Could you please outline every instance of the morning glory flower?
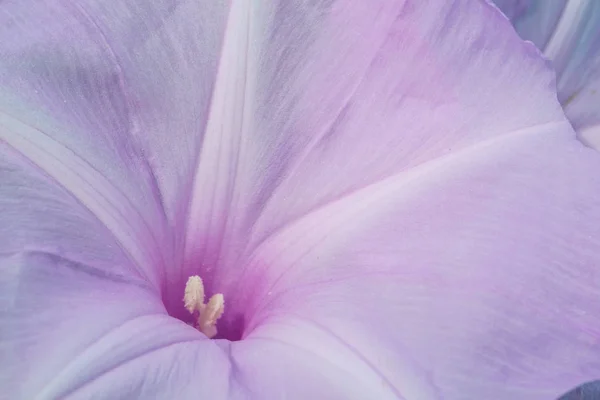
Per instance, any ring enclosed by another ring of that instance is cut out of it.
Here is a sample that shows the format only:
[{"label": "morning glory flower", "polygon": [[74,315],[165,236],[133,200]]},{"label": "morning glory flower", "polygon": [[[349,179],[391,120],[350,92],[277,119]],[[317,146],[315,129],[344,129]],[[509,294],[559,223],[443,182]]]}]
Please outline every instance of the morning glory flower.
[{"label": "morning glory flower", "polygon": [[4,0],[0,8],[0,386],[7,399],[498,399],[552,399],[600,375],[600,174],[600,155],[578,141],[556,98],[553,72],[535,47],[519,38],[499,9],[481,0],[437,1],[290,0],[221,2],[210,0],[34,1]]},{"label": "morning glory flower", "polygon": [[552,63],[557,75],[558,97],[580,138],[583,142],[596,148],[600,148],[600,3],[596,0],[495,0],[496,4],[512,21],[517,31],[524,39],[532,41]]}]

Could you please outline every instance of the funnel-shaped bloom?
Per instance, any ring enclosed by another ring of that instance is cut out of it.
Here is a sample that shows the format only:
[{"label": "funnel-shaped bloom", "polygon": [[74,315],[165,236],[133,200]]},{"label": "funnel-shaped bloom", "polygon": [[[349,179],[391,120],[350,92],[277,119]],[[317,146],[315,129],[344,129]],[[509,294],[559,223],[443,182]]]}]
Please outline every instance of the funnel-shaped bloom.
[{"label": "funnel-shaped bloom", "polygon": [[532,41],[552,63],[556,71],[559,100],[582,141],[600,150],[600,0],[494,0],[501,10],[510,18],[519,34],[525,39]]},{"label": "funnel-shaped bloom", "polygon": [[555,97],[553,74],[534,46],[523,42],[496,8],[484,1],[275,0],[271,1],[151,0],[98,1],[94,0],[4,0],[0,7],[0,389],[7,399],[442,399],[548,400],[600,374],[600,155],[578,142]]}]

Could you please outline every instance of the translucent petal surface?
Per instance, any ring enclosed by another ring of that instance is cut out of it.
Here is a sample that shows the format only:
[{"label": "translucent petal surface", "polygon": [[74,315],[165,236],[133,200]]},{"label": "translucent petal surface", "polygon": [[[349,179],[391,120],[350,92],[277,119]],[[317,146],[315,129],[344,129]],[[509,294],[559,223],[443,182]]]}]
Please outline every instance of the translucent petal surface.
[{"label": "translucent petal surface", "polygon": [[[494,7],[478,1],[385,1],[375,5],[361,1],[285,2],[235,2],[220,13],[193,2],[123,2],[125,9],[106,9],[93,2],[67,8],[64,2],[46,2],[46,10],[14,2],[2,2],[3,38],[23,34],[22,42],[1,41],[0,50],[12,62],[2,63],[2,181],[0,197],[3,222],[0,291],[0,384],[7,399],[221,398],[434,399],[549,399],[598,374],[598,237],[599,155],[576,142],[553,91],[553,76],[533,46],[524,44]],[[242,341],[210,340],[166,312],[176,302],[183,311],[183,279],[198,272],[207,283],[207,293],[222,291],[226,306],[219,330],[239,324]],[[67,59],[55,72],[46,55],[36,64],[36,51],[54,49]],[[95,39],[77,46],[92,31]],[[60,105],[66,94],[73,106]],[[41,64],[43,74],[28,70]]]}]

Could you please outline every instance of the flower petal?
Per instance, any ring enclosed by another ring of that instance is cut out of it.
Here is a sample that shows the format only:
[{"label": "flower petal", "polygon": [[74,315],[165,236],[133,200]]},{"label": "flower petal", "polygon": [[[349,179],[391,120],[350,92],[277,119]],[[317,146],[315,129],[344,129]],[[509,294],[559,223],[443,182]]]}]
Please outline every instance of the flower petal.
[{"label": "flower petal", "polygon": [[[169,319],[160,300],[165,268],[177,268],[176,250],[187,211],[189,187],[203,132],[203,121],[210,99],[222,33],[224,9],[212,2],[127,1],[105,7],[104,1],[6,1],[0,6],[0,216],[0,357],[3,361],[0,376],[3,399],[59,398],[64,389],[98,373],[103,364],[96,362],[83,367],[77,360],[94,342],[105,343],[102,351],[86,353],[86,360],[105,356],[109,367],[129,350],[112,353],[106,349],[116,342],[104,335],[144,315],[156,323]],[[200,334],[179,321],[171,319],[192,334],[197,338]],[[73,361],[78,367],[69,369]]]},{"label": "flower petal", "polygon": [[203,262],[202,278],[218,292],[238,289],[240,264],[259,244],[288,223],[341,196],[402,171],[460,149],[528,127],[564,119],[559,105],[555,100],[553,75],[532,44],[523,44],[505,18],[490,4],[468,0],[446,1],[382,1],[375,6],[365,1],[283,1],[265,3],[233,2],[214,97],[196,179],[186,250],[188,276],[193,274],[199,259]]},{"label": "flower petal", "polygon": [[[386,179],[321,208],[267,241],[255,255],[249,287],[261,288],[259,279],[271,284],[262,298],[246,305],[256,309],[245,339],[238,343],[208,341],[195,330],[166,315],[152,290],[141,280],[108,274],[46,254],[30,254],[3,258],[0,268],[4,277],[7,266],[22,275],[16,298],[20,319],[2,313],[1,356],[13,367],[1,376],[11,398],[89,398],[114,398],[118,394],[127,398],[212,396],[218,398],[303,398],[321,395],[334,399],[387,398],[426,399],[449,398],[552,399],[578,383],[598,375],[600,365],[597,359],[600,305],[598,264],[598,229],[600,181],[593,172],[600,164],[598,154],[574,141],[567,123],[535,128],[481,144]],[[7,290],[2,290],[0,305],[5,306]]]},{"label": "flower petal", "polygon": [[[191,390],[195,390],[198,396],[205,397],[210,394],[223,399],[226,386],[226,369],[218,365],[219,358],[226,359],[222,351],[193,328],[167,315],[158,295],[143,282],[107,272],[46,253],[31,252],[3,257],[0,262],[0,271],[3,277],[8,270],[16,273],[13,290],[7,292],[4,283],[0,295],[1,316],[0,355],[3,361],[0,377],[4,397],[12,399],[98,398],[102,399],[129,398],[167,398],[184,393],[183,398],[193,398]],[[185,383],[195,383],[196,384],[186,389]],[[218,370],[223,370],[220,382]]]},{"label": "flower petal", "polygon": [[86,207],[109,229],[140,271],[157,285],[166,267],[175,268],[174,248],[181,247],[181,227],[185,224],[190,185],[201,141],[223,35],[225,7],[210,1],[154,1],[128,0],[107,6],[105,2],[93,0],[66,2],[59,0],[33,1],[9,0],[3,2],[0,11],[0,137],[2,143],[28,159]]},{"label": "flower petal", "polygon": [[[327,341],[305,348],[289,344],[281,340],[258,338],[234,343],[223,340],[210,340],[195,329],[174,318],[168,316],[155,293],[141,281],[107,273],[51,254],[31,252],[0,258],[0,272],[4,278],[7,271],[16,271],[19,277],[18,285],[8,292],[4,283],[0,295],[0,357],[3,361],[0,377],[4,397],[12,399],[123,399],[167,398],[188,399],[207,398],[220,399],[319,398],[361,400],[377,392],[379,385],[369,385],[360,374],[365,368],[360,365],[342,364],[349,359],[344,353],[338,357]],[[288,339],[298,339],[311,332],[293,327],[286,332]]]},{"label": "flower petal", "polygon": [[[440,393],[456,399],[468,392],[474,398],[545,398],[559,395],[599,372],[589,350],[597,347],[592,334],[578,336],[586,323],[594,330],[594,296],[577,297],[580,282],[573,279],[562,289],[564,270],[549,262],[538,243],[510,238],[522,222],[508,213],[516,206],[533,211],[541,204],[528,233],[548,232],[562,252],[561,263],[591,277],[596,259],[587,258],[596,244],[584,242],[570,254],[563,241],[579,229],[595,233],[576,207],[591,208],[598,189],[581,176],[564,194],[568,176],[560,171],[593,172],[599,161],[579,147],[555,99],[552,75],[532,46],[519,40],[502,17],[485,4],[476,2],[408,2],[361,8],[361,3],[312,3],[311,7],[292,2],[261,7],[239,2],[231,13],[238,29],[225,38],[222,80],[231,86],[217,85],[214,107],[222,111],[209,117],[205,153],[214,157],[202,158],[197,177],[200,188],[215,187],[210,198],[195,194],[193,226],[188,237],[188,258],[208,260],[206,272],[213,275],[215,290],[224,292],[229,305],[223,322],[247,318],[244,340],[282,338],[277,324],[299,323],[300,328],[324,331],[358,362],[376,366],[368,375],[371,383],[381,376],[389,396],[399,392],[409,398],[435,398]],[[444,156],[451,157],[489,145],[477,163],[466,160],[454,175],[440,166],[435,175],[461,181],[461,174],[481,174],[453,188],[434,188],[421,198],[416,181],[393,196],[386,191],[373,211],[359,206],[368,199],[357,195],[391,178],[400,180]],[[514,252],[497,284],[500,291],[512,297],[492,296],[470,317],[459,309],[476,304],[478,292],[465,294],[465,301],[437,281],[427,287],[418,274],[430,273],[463,289],[471,276],[497,289],[483,278],[495,271],[503,252]],[[450,213],[446,222],[437,199],[480,192],[484,201],[479,215],[468,220],[466,211]],[[589,314],[564,324],[535,302],[539,299],[548,302],[550,310],[572,310],[541,293],[546,285],[572,299]],[[522,367],[511,355],[486,363],[507,342],[541,369]],[[527,301],[523,285],[531,285],[535,297],[521,314],[507,315],[517,303]],[[397,220],[393,204],[403,193],[413,201]],[[288,344],[310,348],[321,342],[323,334],[316,339],[306,335]],[[363,232],[362,223],[381,207],[377,228]],[[548,355],[557,363],[542,366],[543,349],[577,353]],[[450,333],[451,347],[444,349],[435,321]],[[564,216],[565,230],[549,223],[560,216],[562,207],[573,212]],[[344,213],[332,204],[358,198]],[[405,270],[414,278],[406,283],[393,278]],[[542,199],[546,183],[549,193],[560,192],[559,199]],[[414,251],[408,266],[398,248]],[[406,224],[417,231],[404,246]],[[533,264],[528,274],[516,275],[527,261]],[[453,262],[467,273],[442,269]],[[472,339],[491,349],[470,349]],[[467,249],[456,262],[453,248]],[[548,344],[533,346],[536,334]],[[306,15],[307,22],[298,21],[288,15]],[[453,239],[454,228],[468,232]],[[466,380],[481,368],[479,380]],[[400,336],[405,320],[413,324]],[[518,329],[526,321],[536,321],[532,326]],[[215,240],[209,234],[214,228],[220,233]],[[538,160],[551,172],[535,167]],[[473,251],[492,247],[490,254]],[[494,313],[499,315],[497,339]],[[431,204],[420,213],[420,202]],[[431,232],[438,235],[428,247]],[[431,321],[420,319],[421,310]],[[587,161],[576,161],[582,152]],[[510,198],[514,191],[524,198]],[[441,260],[427,259],[439,253]]]},{"label": "flower petal", "polygon": [[[327,340],[346,348],[346,355],[370,371],[370,380],[407,399],[552,399],[600,375],[600,272],[597,267],[600,262],[600,177],[600,155],[575,141],[567,122],[531,128],[484,143],[395,175],[327,205],[292,224],[263,244],[254,255],[246,285],[259,289],[263,296],[247,304],[255,318],[248,322],[247,337],[262,336],[309,348]],[[300,337],[286,335],[274,327],[296,324],[308,332]]]}]

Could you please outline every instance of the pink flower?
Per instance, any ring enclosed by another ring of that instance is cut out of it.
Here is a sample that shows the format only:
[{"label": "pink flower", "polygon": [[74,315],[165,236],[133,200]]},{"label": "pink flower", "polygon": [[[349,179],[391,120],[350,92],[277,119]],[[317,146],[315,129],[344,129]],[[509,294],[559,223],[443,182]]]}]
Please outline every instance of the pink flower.
[{"label": "pink flower", "polygon": [[551,399],[600,374],[600,154],[578,142],[556,98],[553,73],[533,45],[523,42],[496,8],[484,1],[294,0],[216,2],[205,0],[42,1],[6,0],[0,3],[0,384],[6,399],[496,399]]}]

